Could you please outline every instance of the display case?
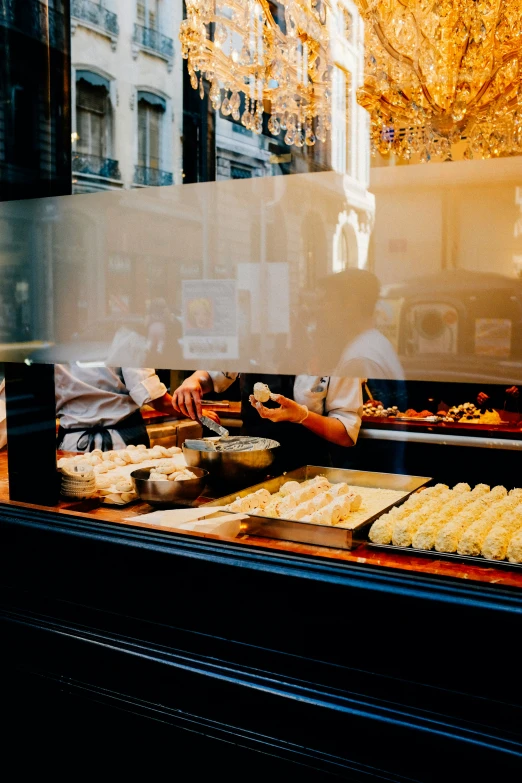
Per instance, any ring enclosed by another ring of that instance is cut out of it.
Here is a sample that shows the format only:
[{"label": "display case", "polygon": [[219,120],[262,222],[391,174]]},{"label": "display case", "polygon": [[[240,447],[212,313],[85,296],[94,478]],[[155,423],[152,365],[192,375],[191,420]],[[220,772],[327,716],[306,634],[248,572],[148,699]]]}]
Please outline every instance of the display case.
[{"label": "display case", "polygon": [[[416,165],[424,150],[414,149],[411,165],[396,157],[413,134],[386,126],[369,136],[366,109],[355,101],[372,60],[364,56],[364,19],[350,0],[297,5],[313,25],[293,36],[294,3],[232,3],[236,15],[248,4],[246,26],[272,19],[256,46],[269,46],[276,26],[285,45],[298,47],[300,78],[332,79],[314,98],[319,113],[292,128],[292,116],[276,117],[276,96],[233,91],[187,60],[193,34],[212,28],[212,50],[228,57],[226,24],[189,25],[198,3],[167,2],[159,17],[140,2],[135,23],[124,4],[60,2],[30,4],[32,22],[11,2],[0,14],[6,64],[0,83],[0,257],[5,273],[0,293],[0,361],[4,361],[7,443],[0,451],[0,620],[2,627],[2,700],[6,754],[53,775],[91,761],[106,776],[108,758],[118,757],[119,774],[145,760],[148,776],[171,769],[181,777],[262,774],[301,780],[500,781],[519,776],[522,763],[522,692],[518,644],[522,608],[521,343],[521,156],[509,153],[471,160],[455,142],[455,160]],[[202,370],[214,381],[203,395],[201,413],[219,418],[231,437],[261,440],[247,385],[262,381],[298,407],[270,433],[276,441],[234,478],[197,465],[188,454],[223,447],[178,408],[149,407]],[[63,428],[77,435],[75,451],[57,449],[57,365],[90,378],[91,396],[133,397],[127,413],[139,420],[141,443],[114,438],[122,432],[101,406],[87,424]],[[331,68],[316,74],[317,46],[306,43],[319,23],[334,52]],[[125,382],[124,369],[149,373],[144,387]],[[275,90],[276,72],[293,78],[297,68],[276,62],[268,89]],[[142,495],[136,479],[161,484],[162,493]],[[155,366],[169,390],[152,393]],[[429,135],[431,158],[448,145]],[[89,429],[94,439],[81,449],[78,436]]]}]

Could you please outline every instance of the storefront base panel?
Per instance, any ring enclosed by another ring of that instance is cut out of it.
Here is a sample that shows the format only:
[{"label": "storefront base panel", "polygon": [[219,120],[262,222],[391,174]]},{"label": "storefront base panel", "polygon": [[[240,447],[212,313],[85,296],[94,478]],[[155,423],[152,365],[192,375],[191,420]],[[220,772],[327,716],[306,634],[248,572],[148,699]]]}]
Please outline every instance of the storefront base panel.
[{"label": "storefront base panel", "polygon": [[0,517],[3,712],[14,744],[25,722],[25,742],[37,741],[57,757],[72,750],[87,764],[118,755],[122,765],[144,760],[165,765],[184,780],[191,768],[197,773],[290,775],[299,780],[318,780],[333,775],[348,780],[422,781],[507,779],[522,770],[522,703],[519,646],[522,599],[518,589],[313,558],[132,529],[12,508]]}]

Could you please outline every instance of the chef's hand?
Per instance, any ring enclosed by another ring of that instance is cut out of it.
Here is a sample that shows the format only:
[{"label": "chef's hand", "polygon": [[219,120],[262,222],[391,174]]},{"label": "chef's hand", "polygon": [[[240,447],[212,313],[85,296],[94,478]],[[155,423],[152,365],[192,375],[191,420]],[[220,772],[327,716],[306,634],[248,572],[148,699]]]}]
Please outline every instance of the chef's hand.
[{"label": "chef's hand", "polygon": [[477,403],[480,407],[481,406],[485,405],[490,399],[490,398],[487,394],[483,392],[479,392],[477,396]]},{"label": "chef's hand", "polygon": [[201,417],[202,413],[201,399],[204,392],[201,384],[198,378],[191,376],[184,381],[172,395],[172,404],[174,411],[192,419],[197,420]]},{"label": "chef's hand", "polygon": [[261,417],[268,419],[274,422],[284,422],[301,423],[308,417],[308,409],[305,405],[300,405],[294,401],[281,395],[273,395],[272,399],[281,406],[278,408],[267,408],[261,403],[256,401],[252,394],[249,399],[252,405],[258,412]]},{"label": "chef's hand", "polygon": [[207,410],[209,409],[204,409],[204,415],[208,418],[212,420],[219,425],[221,425],[221,421],[218,415],[215,411]]},{"label": "chef's hand", "polygon": [[506,389],[506,394],[512,397],[517,398],[520,396],[520,392],[517,386],[513,386],[511,387]]}]

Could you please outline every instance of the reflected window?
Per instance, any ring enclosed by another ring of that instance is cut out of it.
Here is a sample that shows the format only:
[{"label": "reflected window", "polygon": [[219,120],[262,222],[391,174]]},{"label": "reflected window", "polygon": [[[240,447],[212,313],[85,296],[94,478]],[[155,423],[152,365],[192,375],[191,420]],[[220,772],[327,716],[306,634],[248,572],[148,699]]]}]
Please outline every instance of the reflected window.
[{"label": "reflected window", "polygon": [[252,170],[248,168],[243,167],[232,164],[230,170],[231,179],[245,179],[252,178]]},{"label": "reflected window", "polygon": [[166,171],[164,135],[164,125],[166,109],[166,100],[160,96],[149,92],[138,92],[138,158],[135,176],[135,184],[155,186],[173,184],[173,173]]},{"label": "reflected window", "polygon": [[110,146],[111,124],[111,117],[108,86],[105,80],[97,79],[95,74],[82,74],[78,80],[76,93],[77,97],[76,105],[77,117],[77,151],[81,153],[101,157],[106,157]]},{"label": "reflected window", "polygon": [[154,30],[158,30],[159,10],[159,0],[138,0],[137,5],[137,18],[138,24],[142,25],[147,28]]},{"label": "reflected window", "polygon": [[110,185],[105,180],[121,181],[118,161],[113,159],[113,119],[109,79],[91,71],[77,70],[76,75],[76,130],[72,137],[75,142],[72,164],[76,192],[83,192],[104,189]]},{"label": "reflected window", "polygon": [[341,173],[352,174],[351,157],[352,109],[352,77],[349,71],[339,66],[335,66],[334,75],[334,95],[332,139],[333,148],[334,168]]}]

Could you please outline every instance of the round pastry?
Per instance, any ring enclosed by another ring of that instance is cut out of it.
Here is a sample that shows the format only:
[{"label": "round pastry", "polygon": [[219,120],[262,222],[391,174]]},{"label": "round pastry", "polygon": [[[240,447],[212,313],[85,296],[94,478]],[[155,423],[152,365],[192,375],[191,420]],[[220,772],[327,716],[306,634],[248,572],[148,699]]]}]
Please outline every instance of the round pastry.
[{"label": "round pastry", "polygon": [[330,516],[327,507],[314,511],[307,520],[314,524],[325,525],[330,525]]},{"label": "round pastry", "polygon": [[109,466],[106,462],[102,462],[101,464],[94,466],[93,471],[96,475],[98,475],[106,473],[110,470]]},{"label": "round pastry", "polygon": [[146,457],[142,452],[141,450],[136,449],[130,454],[131,462],[134,464],[138,464],[142,462],[146,459]]},{"label": "round pastry", "polygon": [[295,481],[288,481],[283,484],[280,489],[280,494],[284,497],[295,492],[299,490],[300,486],[299,482]]},{"label": "round pastry", "polygon": [[147,451],[147,446],[144,444],[138,444],[136,447],[137,450],[143,451]]},{"label": "round pastry", "polygon": [[265,511],[268,515],[268,509],[271,508],[271,512],[270,515],[283,517],[291,515],[292,510],[296,508],[298,504],[294,496],[291,494],[279,501],[277,501],[273,504],[266,504]]},{"label": "round pastry", "polygon": [[121,499],[123,503],[127,503],[131,502],[137,498],[137,494],[133,491],[125,493],[122,493],[121,498]]},{"label": "round pastry", "polygon": [[112,452],[103,452],[102,457],[103,460],[107,462],[112,460]]},{"label": "round pastry", "polygon": [[178,454],[182,452],[182,449],[178,447],[174,446],[167,449],[168,453],[173,456],[173,455]]},{"label": "round pastry", "polygon": [[132,483],[130,480],[122,479],[115,484],[115,491],[123,493],[128,492],[132,492],[134,488]]},{"label": "round pastry", "polygon": [[97,475],[96,478],[96,487],[98,490],[107,489],[112,486],[112,480],[109,476]]},{"label": "round pastry", "polygon": [[266,507],[271,500],[271,495],[269,491],[263,488],[254,493],[256,500],[257,506],[262,508]]},{"label": "round pastry", "polygon": [[170,464],[158,464],[155,468],[156,472],[161,473],[167,475],[180,471],[179,467],[175,466],[171,461]]},{"label": "round pastry", "polygon": [[123,505],[124,503],[123,498],[122,500],[122,495],[115,493],[111,493],[104,496],[104,502],[117,505]]},{"label": "round pastry", "polygon": [[350,491],[348,486],[345,482],[341,482],[332,485],[330,491],[334,496],[347,495]]},{"label": "round pastry", "polygon": [[94,469],[90,464],[86,463],[77,463],[79,464],[70,465],[63,468],[62,472],[65,476],[69,476],[77,479],[86,478],[94,476]]},{"label": "round pastry", "polygon": [[103,455],[103,454],[102,450],[95,448],[91,453],[91,455],[96,456],[97,456],[101,459]]},{"label": "round pastry", "polygon": [[112,460],[115,466],[122,467],[126,465],[127,463],[124,461],[126,460],[120,459],[119,457]]},{"label": "round pastry", "polygon": [[314,512],[330,504],[334,500],[334,496],[331,491],[327,491],[316,496],[310,501],[312,508]]},{"label": "round pastry", "polygon": [[131,445],[127,445],[126,448],[128,450],[135,450],[136,448],[137,447],[133,444],[129,444]]},{"label": "round pastry", "polygon": [[453,492],[458,493],[466,493],[471,491],[471,488],[469,484],[461,482],[461,483],[456,484],[453,488]]},{"label": "round pastry", "polygon": [[159,473],[156,471],[151,471],[149,475],[149,480],[154,481],[164,481],[168,480],[168,477],[164,474]]},{"label": "round pastry", "polygon": [[392,535],[394,520],[394,514],[391,513],[396,509],[392,509],[392,512],[385,514],[375,521],[369,531],[369,537],[372,542],[378,544],[390,544],[392,539]]},{"label": "round pastry", "polygon": [[309,516],[312,512],[311,505],[309,501],[305,501],[299,505],[290,512],[289,517],[290,518],[297,521],[301,520],[305,516]]},{"label": "round pastry", "polygon": [[125,449],[118,451],[119,458],[122,460],[127,464],[131,464],[132,462],[131,456],[130,456],[129,452]]},{"label": "round pastry", "polygon": [[166,447],[159,445],[153,447],[157,449],[161,452],[161,457],[167,457],[171,456],[169,451]]},{"label": "round pastry", "polygon": [[256,401],[261,403],[265,403],[271,399],[271,393],[269,387],[265,384],[260,382],[254,383],[253,391],[253,395]]}]

